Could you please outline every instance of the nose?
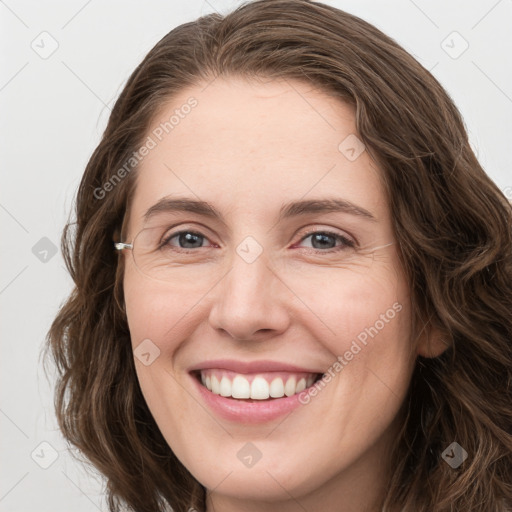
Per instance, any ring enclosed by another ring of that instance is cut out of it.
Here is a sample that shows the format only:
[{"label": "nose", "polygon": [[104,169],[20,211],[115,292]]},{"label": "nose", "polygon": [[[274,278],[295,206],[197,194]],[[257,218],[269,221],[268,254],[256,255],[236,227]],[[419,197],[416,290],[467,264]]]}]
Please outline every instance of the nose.
[{"label": "nose", "polygon": [[276,336],[286,331],[290,323],[291,317],[289,310],[293,295],[269,264],[263,253],[252,263],[247,262],[235,253],[231,269],[216,286],[209,317],[210,324],[213,328],[226,334],[238,341],[262,341]]}]

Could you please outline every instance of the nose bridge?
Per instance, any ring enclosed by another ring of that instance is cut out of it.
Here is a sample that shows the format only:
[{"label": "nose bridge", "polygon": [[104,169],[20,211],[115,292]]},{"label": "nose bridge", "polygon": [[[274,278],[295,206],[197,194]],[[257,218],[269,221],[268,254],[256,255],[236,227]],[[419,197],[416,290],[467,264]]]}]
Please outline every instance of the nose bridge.
[{"label": "nose bridge", "polygon": [[289,317],[286,311],[283,293],[284,285],[279,281],[263,248],[248,237],[236,249],[233,253],[230,270],[221,281],[217,287],[217,291],[210,313],[210,321],[213,327],[227,331],[236,339],[250,339],[260,330],[271,331],[275,334],[287,328]]},{"label": "nose bridge", "polygon": [[236,254],[233,255],[231,271],[228,276],[228,287],[230,294],[239,298],[245,298],[244,303],[249,304],[254,297],[254,302],[258,302],[258,297],[273,287],[274,273],[270,267],[270,263],[266,254],[262,253],[258,255],[250,245],[243,243],[237,247]]}]

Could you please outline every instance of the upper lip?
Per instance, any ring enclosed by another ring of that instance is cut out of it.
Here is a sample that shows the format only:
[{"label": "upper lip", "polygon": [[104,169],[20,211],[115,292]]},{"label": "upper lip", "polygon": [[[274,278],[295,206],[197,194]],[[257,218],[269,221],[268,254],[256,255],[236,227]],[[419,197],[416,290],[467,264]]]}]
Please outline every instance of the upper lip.
[{"label": "upper lip", "polygon": [[288,363],[268,360],[252,361],[249,362],[225,359],[216,359],[202,362],[190,368],[189,372],[199,371],[206,369],[223,369],[242,374],[250,374],[268,372],[281,372],[304,373],[308,373],[315,374],[324,372],[293,365]]}]

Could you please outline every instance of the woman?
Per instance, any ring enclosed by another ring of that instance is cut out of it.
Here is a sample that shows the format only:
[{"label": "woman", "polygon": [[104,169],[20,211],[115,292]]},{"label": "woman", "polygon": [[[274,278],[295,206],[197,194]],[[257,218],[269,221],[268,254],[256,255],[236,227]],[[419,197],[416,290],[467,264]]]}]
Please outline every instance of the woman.
[{"label": "woman", "polygon": [[55,406],[63,434],[107,477],[110,510],[125,504],[135,511],[278,511],[506,511],[512,504],[512,207],[475,159],[458,111],[436,79],[393,41],[366,22],[334,8],[304,0],[261,0],[244,5],[225,17],[209,15],[170,31],[149,53],[130,78],[115,105],[103,138],[87,165],[76,201],[76,231],[65,230],[62,247],[76,287],[51,326],[47,343],[60,370]]}]

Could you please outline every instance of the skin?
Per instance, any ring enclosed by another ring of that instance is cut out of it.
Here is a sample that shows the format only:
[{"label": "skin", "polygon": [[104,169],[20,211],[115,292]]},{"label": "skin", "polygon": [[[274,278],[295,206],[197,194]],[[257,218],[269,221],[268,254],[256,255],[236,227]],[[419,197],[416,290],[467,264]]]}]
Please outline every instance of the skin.
[{"label": "skin", "polygon": [[[208,512],[261,511],[377,511],[389,473],[389,450],[400,426],[399,411],[405,397],[417,355],[438,355],[444,348],[434,335],[411,340],[410,299],[408,285],[400,267],[388,203],[380,179],[380,171],[365,151],[352,162],[337,148],[348,135],[356,133],[354,108],[304,83],[284,81],[250,81],[218,78],[206,88],[204,83],[182,91],[160,110],[149,133],[192,96],[199,102],[145,157],[138,171],[136,189],[130,207],[126,238],[129,243],[144,226],[143,213],[164,196],[206,200],[222,213],[225,223],[185,212],[173,214],[174,232],[187,228],[205,235],[204,246],[194,249],[197,253],[182,256],[170,271],[170,282],[156,281],[141,273],[126,250],[124,285],[127,316],[134,349],[147,338],[161,351],[148,367],[135,358],[138,378],[147,404],[170,447],[198,481],[208,489]],[[211,359],[274,360],[326,372],[364,329],[374,325],[396,303],[402,308],[312,400],[285,417],[262,424],[244,425],[219,418],[204,404],[187,371],[192,366]],[[295,199],[345,198],[372,213],[376,221],[342,212],[314,213],[277,222],[280,206]],[[328,229],[357,241],[362,249],[327,253],[335,243],[323,249],[306,233]],[[264,249],[260,256],[250,264],[238,255],[235,248],[249,235]],[[261,459],[251,468],[243,466],[236,453],[249,441],[261,451]]]}]

